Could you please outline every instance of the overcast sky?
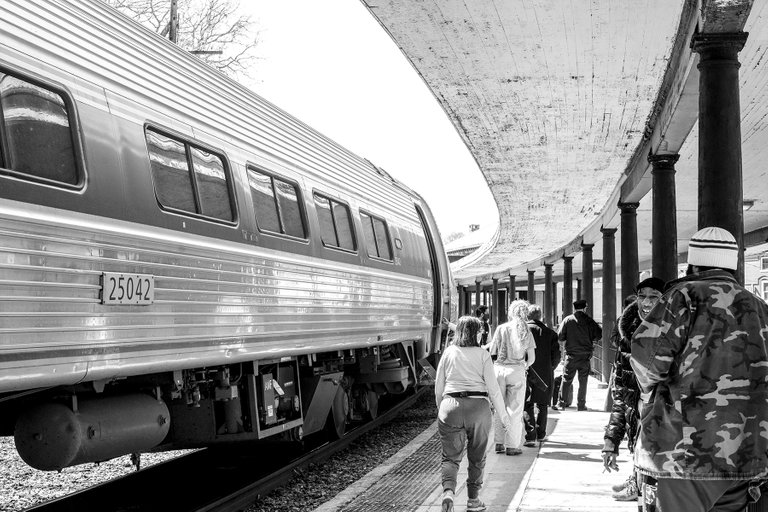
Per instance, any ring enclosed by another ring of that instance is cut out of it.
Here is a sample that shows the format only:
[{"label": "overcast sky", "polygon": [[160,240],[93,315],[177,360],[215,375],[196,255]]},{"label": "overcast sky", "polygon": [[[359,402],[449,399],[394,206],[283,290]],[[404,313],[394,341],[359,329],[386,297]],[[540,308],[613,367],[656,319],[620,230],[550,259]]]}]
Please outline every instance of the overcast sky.
[{"label": "overcast sky", "polygon": [[458,231],[467,231],[468,224],[480,224],[483,230],[496,227],[498,215],[491,194],[474,160],[432,94],[393,42],[359,0],[245,0],[240,3],[251,15],[260,33],[259,59],[251,82],[246,84],[262,96],[358,155],[368,159],[422,195],[436,216],[443,237]]}]

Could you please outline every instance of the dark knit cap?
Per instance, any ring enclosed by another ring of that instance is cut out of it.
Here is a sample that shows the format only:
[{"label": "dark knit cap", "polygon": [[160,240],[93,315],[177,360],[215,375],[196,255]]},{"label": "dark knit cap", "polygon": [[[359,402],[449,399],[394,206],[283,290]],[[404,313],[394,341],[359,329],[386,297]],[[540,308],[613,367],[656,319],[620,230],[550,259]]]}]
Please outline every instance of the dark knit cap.
[{"label": "dark knit cap", "polygon": [[583,299],[579,299],[575,301],[574,300],[573,305],[574,309],[583,309],[587,307],[587,301]]},{"label": "dark knit cap", "polygon": [[643,288],[648,287],[663,293],[664,289],[665,282],[661,279],[656,277],[649,277],[642,281],[636,286],[635,291],[638,292]]}]

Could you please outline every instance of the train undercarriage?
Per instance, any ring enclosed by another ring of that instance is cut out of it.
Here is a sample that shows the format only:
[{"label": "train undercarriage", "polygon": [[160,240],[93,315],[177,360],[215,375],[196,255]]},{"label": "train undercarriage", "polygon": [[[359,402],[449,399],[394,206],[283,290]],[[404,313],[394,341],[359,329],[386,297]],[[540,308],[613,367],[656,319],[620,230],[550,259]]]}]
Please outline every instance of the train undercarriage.
[{"label": "train undercarriage", "polygon": [[89,383],[0,398],[0,435],[14,435],[17,449],[23,460],[38,470],[55,470],[88,462],[98,462],[127,454],[204,447],[222,444],[271,440],[298,441],[308,435],[324,433],[332,438],[342,437],[349,423],[376,418],[380,397],[403,393],[417,384],[424,361],[417,361],[418,341],[396,344],[254,361],[214,367],[198,368]]}]

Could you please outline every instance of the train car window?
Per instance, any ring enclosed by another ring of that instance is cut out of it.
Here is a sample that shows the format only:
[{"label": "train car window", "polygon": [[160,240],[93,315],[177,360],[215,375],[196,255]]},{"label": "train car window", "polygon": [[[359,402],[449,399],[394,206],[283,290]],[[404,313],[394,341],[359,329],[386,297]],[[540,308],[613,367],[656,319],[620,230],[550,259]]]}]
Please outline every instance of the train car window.
[{"label": "train car window", "polygon": [[339,243],[339,247],[349,250],[355,250],[354,237],[352,231],[353,230],[351,216],[348,208],[346,205],[332,201],[333,206],[334,218]]},{"label": "train car window", "polygon": [[293,184],[276,177],[249,168],[249,181],[258,225],[260,230],[306,239],[304,219],[300,205],[298,187]]},{"label": "train car window", "polygon": [[315,193],[314,198],[320,224],[321,232],[321,237],[323,244],[330,246],[336,247],[340,246],[337,239],[331,209],[330,200]]},{"label": "train car window", "polygon": [[216,155],[195,147],[190,148],[192,157],[193,167],[198,185],[202,213],[207,216],[231,221],[233,218],[223,161]]},{"label": "train car window", "polygon": [[366,243],[366,248],[369,256],[378,257],[378,250],[376,244],[376,238],[372,222],[372,218],[368,215],[362,212],[360,213],[362,222],[364,239]]},{"label": "train car window", "polygon": [[157,199],[163,207],[204,216],[208,218],[230,222],[234,220],[234,212],[228,173],[222,156],[163,133],[147,128],[145,132],[151,167]]},{"label": "train car window", "polygon": [[388,231],[386,224],[383,220],[377,218],[373,218],[373,224],[376,236],[376,240],[380,258],[391,260],[392,258],[392,251]]},{"label": "train car window", "polygon": [[259,228],[263,230],[280,233],[280,229],[278,213],[271,177],[254,171],[250,170],[249,175],[249,180],[251,191],[252,200],[254,204],[256,219]]},{"label": "train car window", "polygon": [[298,195],[296,187],[289,183],[273,178],[278,199],[278,204],[284,232],[289,235],[302,238],[306,237],[301,211],[298,200]]},{"label": "train car window", "polygon": [[164,206],[189,212],[196,213],[197,209],[194,195],[193,182],[188,167],[185,144],[181,142],[147,129],[146,135],[149,151],[151,167],[155,182],[155,188],[159,202]]},{"label": "train car window", "polygon": [[75,145],[68,106],[61,94],[0,71],[0,134],[2,139],[0,165],[16,177],[37,181],[73,186],[81,182],[76,162]]},{"label": "train car window", "polygon": [[385,221],[377,217],[372,216],[364,212],[361,212],[361,218],[369,256],[375,257],[388,260],[392,260],[392,252],[389,237],[388,229]]},{"label": "train car window", "polygon": [[320,223],[321,233],[321,238],[324,245],[343,249],[351,251],[355,251],[356,247],[351,215],[348,206],[342,203],[316,193],[313,195]]}]

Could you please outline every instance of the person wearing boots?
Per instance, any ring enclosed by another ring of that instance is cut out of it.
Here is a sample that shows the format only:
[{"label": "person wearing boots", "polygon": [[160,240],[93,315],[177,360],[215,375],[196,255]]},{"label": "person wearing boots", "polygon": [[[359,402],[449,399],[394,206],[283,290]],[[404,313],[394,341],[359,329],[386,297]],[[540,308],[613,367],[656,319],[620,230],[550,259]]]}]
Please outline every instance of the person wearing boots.
[{"label": "person wearing boots", "polygon": [[[535,360],[528,371],[528,382],[524,412],[526,436],[524,446],[533,447],[536,442],[545,442],[548,416],[548,407],[552,397],[553,369],[559,364],[561,357],[561,351],[556,332],[541,322],[542,310],[540,306],[533,304],[528,307],[528,327],[532,334],[535,342]],[[537,375],[542,381],[538,387],[532,384]]]},{"label": "person wearing boots", "polygon": [[[639,430],[640,392],[630,361],[632,336],[643,320],[661,298],[665,283],[659,278],[649,277],[638,284],[635,290],[637,298],[626,307],[617,322],[618,331],[616,356],[613,365],[614,378],[612,392],[613,403],[609,420],[605,430],[602,457],[606,471],[618,470],[617,458],[620,444],[626,433],[628,451],[633,452]],[[623,483],[613,486],[613,498],[619,501],[632,501],[638,498],[638,483],[634,469]]]},{"label": "person wearing boots", "polygon": [[579,388],[577,398],[577,407],[579,411],[587,411],[586,401],[587,385],[590,368],[590,361],[594,348],[594,343],[602,337],[602,328],[586,313],[587,301],[580,299],[573,302],[574,313],[566,317],[561,324],[558,336],[559,342],[564,342],[565,354],[566,354],[558,407],[564,409],[570,405],[565,399],[572,393],[572,383],[578,371]]}]

